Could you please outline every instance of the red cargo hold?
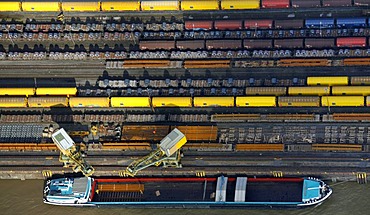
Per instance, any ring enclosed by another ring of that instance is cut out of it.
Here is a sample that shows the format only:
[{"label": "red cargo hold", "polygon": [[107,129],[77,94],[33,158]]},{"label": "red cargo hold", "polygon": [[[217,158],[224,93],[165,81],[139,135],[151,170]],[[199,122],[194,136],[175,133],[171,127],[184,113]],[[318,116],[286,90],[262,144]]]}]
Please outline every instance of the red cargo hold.
[{"label": "red cargo hold", "polygon": [[337,7],[346,6],[350,6],[352,5],[352,1],[350,0],[323,0],[323,6],[326,7],[334,7],[339,6]]},{"label": "red cargo hold", "polygon": [[272,28],[273,24],[273,20],[245,20],[244,23],[244,27],[245,29],[262,28]]},{"label": "red cargo hold", "polygon": [[262,0],[262,7],[265,8],[289,8],[290,4],[289,0]]},{"label": "red cargo hold", "polygon": [[214,28],[218,30],[237,30],[242,29],[242,21],[240,20],[219,20],[214,22]]},{"label": "red cargo hold", "polygon": [[365,47],[366,45],[366,37],[345,37],[341,38],[337,38],[337,47]]},{"label": "red cargo hold", "polygon": [[253,40],[245,39],[244,42],[244,47],[247,49],[268,49],[272,48],[272,40]]},{"label": "red cargo hold", "polygon": [[185,21],[185,29],[188,30],[211,30],[213,27],[213,21]]}]

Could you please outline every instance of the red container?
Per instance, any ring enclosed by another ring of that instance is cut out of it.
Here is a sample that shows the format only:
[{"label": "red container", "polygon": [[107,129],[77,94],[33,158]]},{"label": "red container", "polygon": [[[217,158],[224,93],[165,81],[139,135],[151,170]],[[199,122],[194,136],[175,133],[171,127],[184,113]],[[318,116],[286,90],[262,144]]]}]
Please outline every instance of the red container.
[{"label": "red container", "polygon": [[292,7],[295,8],[308,8],[317,7],[321,7],[321,3],[320,0],[292,0]]},{"label": "red container", "polygon": [[370,4],[369,0],[354,0],[354,5],[357,6],[370,6]]},{"label": "red container", "polygon": [[210,50],[211,49],[241,49],[242,47],[242,41],[240,40],[207,40],[206,43],[206,48]]},{"label": "red container", "polygon": [[141,50],[168,50],[175,49],[175,42],[173,41],[140,41],[139,46]]},{"label": "red container", "polygon": [[263,29],[272,28],[273,24],[273,20],[245,20],[244,23],[244,28],[247,29],[252,29],[259,28]]},{"label": "red container", "polygon": [[352,6],[352,1],[350,0],[323,0],[323,6],[326,7],[335,7],[348,6]]},{"label": "red container", "polygon": [[176,44],[177,48],[181,50],[191,50],[204,49],[204,45],[205,41],[203,40],[187,40],[183,41],[177,41]]},{"label": "red container", "polygon": [[337,38],[337,47],[365,47],[366,45],[366,37],[345,37],[341,38]]},{"label": "red container", "polygon": [[303,39],[276,39],[275,38],[274,43],[275,48],[303,48]]},{"label": "red container", "polygon": [[218,30],[235,30],[242,29],[242,21],[240,20],[219,20],[214,22],[214,28]]},{"label": "red container", "polygon": [[305,44],[306,48],[330,48],[335,47],[335,39],[331,38],[306,38],[305,40]]},{"label": "red container", "polygon": [[290,4],[289,0],[262,0],[262,8],[289,8]]},{"label": "red container", "polygon": [[292,20],[275,20],[275,28],[287,29],[302,28],[304,27],[303,22],[304,24],[303,20],[299,19],[299,20],[294,19]]},{"label": "red container", "polygon": [[209,30],[213,29],[213,21],[185,21],[185,29],[188,30]]},{"label": "red container", "polygon": [[245,39],[244,42],[244,47],[247,49],[268,49],[272,48],[272,40],[255,40]]}]

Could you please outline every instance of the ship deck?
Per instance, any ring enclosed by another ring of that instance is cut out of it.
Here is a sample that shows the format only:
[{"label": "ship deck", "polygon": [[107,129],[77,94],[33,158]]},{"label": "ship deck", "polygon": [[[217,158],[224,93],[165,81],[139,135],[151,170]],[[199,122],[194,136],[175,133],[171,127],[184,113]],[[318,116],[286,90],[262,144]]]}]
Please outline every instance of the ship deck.
[{"label": "ship deck", "polygon": [[[169,178],[147,179],[119,179],[115,180],[109,179],[96,179],[93,186],[95,191],[93,195],[93,202],[214,202],[216,194],[217,178],[183,178],[179,179]],[[245,202],[302,202],[303,179],[295,179],[257,178],[248,178]],[[229,178],[226,188],[226,202],[233,202],[235,194],[236,182],[235,178]]]}]

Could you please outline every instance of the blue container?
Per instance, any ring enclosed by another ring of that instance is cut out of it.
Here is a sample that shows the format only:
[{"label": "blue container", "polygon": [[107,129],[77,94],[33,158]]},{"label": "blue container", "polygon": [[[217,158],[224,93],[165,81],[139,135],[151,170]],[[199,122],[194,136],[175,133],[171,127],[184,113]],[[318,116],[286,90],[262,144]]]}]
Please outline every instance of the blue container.
[{"label": "blue container", "polygon": [[321,18],[317,19],[306,19],[305,24],[306,28],[333,28],[334,26],[334,19],[332,18]]},{"label": "blue container", "polygon": [[338,18],[337,21],[337,27],[341,28],[350,27],[366,27],[366,18],[360,17],[358,18]]}]

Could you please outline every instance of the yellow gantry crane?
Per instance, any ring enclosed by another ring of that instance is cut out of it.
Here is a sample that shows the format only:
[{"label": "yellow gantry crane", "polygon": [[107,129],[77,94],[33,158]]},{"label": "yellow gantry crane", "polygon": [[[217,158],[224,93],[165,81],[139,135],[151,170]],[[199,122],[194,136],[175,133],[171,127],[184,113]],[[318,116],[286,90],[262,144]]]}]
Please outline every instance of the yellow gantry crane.
[{"label": "yellow gantry crane", "polygon": [[64,167],[72,167],[73,171],[77,173],[78,172],[82,172],[86,177],[90,176],[95,172],[94,168],[87,163],[82,156],[80,149],[71,138],[63,128],[61,128],[53,133],[51,136],[53,141],[57,146],[61,153],[60,154],[59,161],[64,163]]},{"label": "yellow gantry crane", "polygon": [[134,177],[139,171],[144,169],[150,166],[158,166],[163,164],[163,167],[173,167],[180,168],[182,167],[180,163],[181,156],[180,149],[187,141],[185,135],[176,128],[170,132],[167,136],[160,141],[159,149],[153,151],[148,155],[133,162],[128,166],[126,170],[120,172],[119,175],[122,176],[130,176]]}]

